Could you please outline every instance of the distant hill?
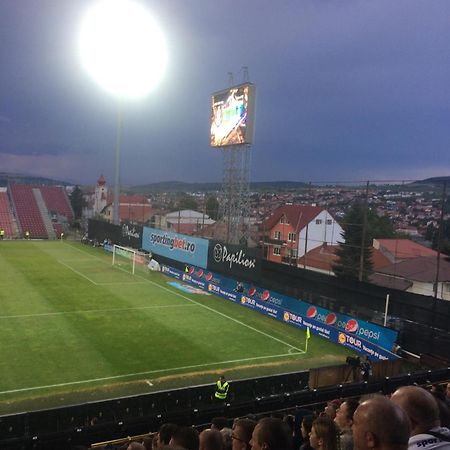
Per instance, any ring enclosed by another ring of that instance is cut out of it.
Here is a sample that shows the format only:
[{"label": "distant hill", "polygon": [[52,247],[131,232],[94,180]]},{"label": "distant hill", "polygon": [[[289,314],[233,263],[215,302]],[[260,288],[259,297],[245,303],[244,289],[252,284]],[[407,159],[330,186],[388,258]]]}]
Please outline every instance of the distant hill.
[{"label": "distant hill", "polygon": [[[149,192],[193,192],[218,191],[222,188],[222,183],[193,183],[173,181],[168,181],[166,182],[151,183],[144,185],[131,186],[127,188],[127,191],[144,193]],[[256,182],[250,183],[250,190],[253,191],[268,190],[275,191],[305,188],[311,186],[308,184],[303,182],[281,181],[273,181],[269,182]]]},{"label": "distant hill", "polygon": [[0,187],[6,187],[10,183],[40,185],[46,185],[53,186],[51,185],[67,186],[73,184],[63,181],[59,180],[55,180],[43,177],[36,176],[23,174],[17,174],[2,172],[0,172]]},{"label": "distant hill", "polygon": [[417,181],[414,183],[423,184],[441,184],[445,182],[450,183],[450,176],[442,176],[440,177],[436,177],[428,178],[423,180]]}]

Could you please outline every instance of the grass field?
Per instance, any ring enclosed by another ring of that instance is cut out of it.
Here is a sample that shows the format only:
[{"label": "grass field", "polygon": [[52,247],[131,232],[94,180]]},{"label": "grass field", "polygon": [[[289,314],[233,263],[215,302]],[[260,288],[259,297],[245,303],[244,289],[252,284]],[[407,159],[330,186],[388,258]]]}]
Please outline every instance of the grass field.
[{"label": "grass field", "polygon": [[125,259],[121,265],[111,266],[112,255],[103,250],[68,241],[2,241],[0,247],[0,414],[77,403],[197,384],[215,382],[218,373],[224,372],[230,380],[342,363],[351,351],[312,335],[307,355],[305,351],[305,332],[223,299],[209,295],[187,294],[168,284],[172,280],[159,273],[150,273],[143,267],[137,267],[136,275],[132,275]]}]

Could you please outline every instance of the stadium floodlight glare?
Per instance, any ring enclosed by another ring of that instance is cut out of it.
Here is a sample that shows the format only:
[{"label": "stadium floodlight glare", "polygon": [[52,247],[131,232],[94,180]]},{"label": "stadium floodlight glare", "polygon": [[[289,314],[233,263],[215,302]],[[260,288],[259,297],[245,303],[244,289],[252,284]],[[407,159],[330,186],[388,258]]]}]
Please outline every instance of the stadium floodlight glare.
[{"label": "stadium floodlight glare", "polygon": [[[104,89],[120,99],[137,99],[145,96],[153,89],[163,75],[167,62],[167,51],[164,37],[156,22],[142,4],[134,0],[98,0],[87,12],[82,22],[78,44],[79,55],[83,66],[94,80]],[[113,224],[119,224],[120,160],[120,152],[122,119],[119,105],[116,138],[115,171],[115,182],[113,208]]]},{"label": "stadium floodlight glare", "polygon": [[165,39],[157,23],[143,5],[134,0],[98,0],[88,11],[83,19],[80,31],[78,45],[79,55],[83,66],[94,80],[105,90],[118,97],[136,99],[147,95],[154,87],[162,77],[167,63],[167,53]]}]

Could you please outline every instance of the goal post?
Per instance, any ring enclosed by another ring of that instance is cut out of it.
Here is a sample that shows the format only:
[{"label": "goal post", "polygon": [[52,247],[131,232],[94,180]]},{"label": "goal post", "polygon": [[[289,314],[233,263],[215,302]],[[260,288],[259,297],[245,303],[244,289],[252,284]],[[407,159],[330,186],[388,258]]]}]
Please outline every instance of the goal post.
[{"label": "goal post", "polygon": [[135,274],[136,265],[141,265],[143,266],[147,264],[146,259],[148,253],[141,252],[131,248],[118,245],[114,244],[113,247],[112,265],[123,265],[125,262],[127,266],[132,274]]},{"label": "goal post", "polygon": [[131,263],[131,272],[134,276],[135,272],[136,259],[137,252],[136,250],[114,244],[113,247],[112,266],[120,264],[120,261],[127,260]]}]

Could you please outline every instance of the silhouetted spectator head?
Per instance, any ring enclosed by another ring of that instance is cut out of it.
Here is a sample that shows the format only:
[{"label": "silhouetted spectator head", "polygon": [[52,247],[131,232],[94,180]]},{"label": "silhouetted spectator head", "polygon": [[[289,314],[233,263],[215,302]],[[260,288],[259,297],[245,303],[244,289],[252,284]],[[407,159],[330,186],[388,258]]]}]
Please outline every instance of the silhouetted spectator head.
[{"label": "silhouetted spectator head", "polygon": [[324,409],[324,414],[331,418],[333,421],[336,416],[336,412],[339,407],[340,407],[341,403],[341,401],[337,399],[327,402],[327,404]]},{"label": "silhouetted spectator head", "polygon": [[[229,419],[225,417],[216,417],[211,420],[211,429],[214,429],[219,431],[223,429],[224,428],[229,426]],[[223,378],[225,377],[221,377],[221,379]]]},{"label": "silhouetted spectator head", "polygon": [[301,434],[304,440],[305,440],[309,442],[309,437],[312,427],[313,421],[317,418],[313,415],[308,415],[303,417],[301,425]]},{"label": "silhouetted spectator head", "polygon": [[199,450],[199,434],[197,430],[191,427],[183,426],[184,427],[179,427],[174,431],[171,439],[169,445],[172,446],[177,446],[182,447],[187,450]]},{"label": "silhouetted spectator head", "polygon": [[446,387],[446,395],[449,400],[450,400],[450,382],[449,382]]},{"label": "silhouetted spectator head", "polygon": [[381,396],[377,396],[369,399],[361,403],[358,407],[353,417],[353,427],[352,425],[354,450],[407,450],[408,444],[411,428],[409,420],[405,412],[397,405],[386,398]]},{"label": "silhouetted spectator head", "polygon": [[127,450],[145,450],[144,444],[136,442],[132,442],[128,445]]},{"label": "silhouetted spectator head", "polygon": [[223,438],[221,432],[217,430],[207,429],[201,432],[199,436],[199,450],[223,450]]},{"label": "silhouetted spectator head", "polygon": [[232,448],[232,429],[228,427],[225,427],[220,430],[220,431],[223,441],[223,446],[224,450],[231,450]]},{"label": "silhouetted spectator head", "polygon": [[310,444],[313,449],[318,450],[337,450],[337,441],[338,437],[337,433],[337,429],[334,423],[333,419],[326,415],[324,415],[319,417],[313,421],[311,430],[310,435]]},{"label": "silhouetted spectator head", "polygon": [[336,412],[336,416],[334,421],[337,426],[339,431],[343,432],[351,429],[353,421],[353,417],[354,413],[359,405],[358,401],[354,399],[348,399],[342,403]]},{"label": "silhouetted spectator head", "polygon": [[430,391],[437,403],[439,411],[440,423],[442,427],[450,428],[450,404],[446,400],[445,393],[438,391]]},{"label": "silhouetted spectator head", "polygon": [[264,418],[258,422],[254,429],[250,443],[252,450],[290,450],[293,444],[291,432],[287,424],[280,419],[274,418]]},{"label": "silhouetted spectator head", "polygon": [[234,422],[232,434],[232,450],[250,450],[250,439],[251,441],[253,431],[256,425],[256,421],[249,419],[239,419]]},{"label": "silhouetted spectator head", "polygon": [[155,435],[144,437],[142,442],[146,450],[152,450],[153,448],[153,443],[154,441],[156,445],[157,439],[157,433],[153,434]]},{"label": "silhouetted spectator head", "polygon": [[158,437],[157,446],[159,447],[163,445],[169,445],[169,443],[171,439],[173,434],[178,427],[178,426],[172,423],[166,423],[161,426],[158,433]]},{"label": "silhouetted spectator head", "polygon": [[391,397],[391,401],[401,407],[407,414],[411,422],[412,429],[411,436],[427,432],[429,430],[440,425],[440,421],[439,410],[437,402],[431,393],[425,389],[417,386],[405,386],[396,390]]}]

